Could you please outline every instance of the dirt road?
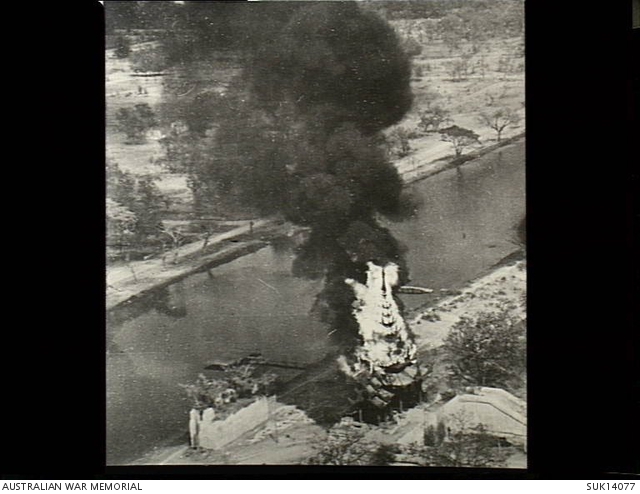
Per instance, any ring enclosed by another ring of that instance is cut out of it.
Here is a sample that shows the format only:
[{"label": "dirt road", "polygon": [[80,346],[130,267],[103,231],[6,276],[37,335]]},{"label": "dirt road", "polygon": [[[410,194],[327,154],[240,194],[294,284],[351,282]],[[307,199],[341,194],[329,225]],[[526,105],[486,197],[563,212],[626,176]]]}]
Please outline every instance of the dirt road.
[{"label": "dirt road", "polygon": [[[166,253],[163,257],[131,262],[126,265],[108,267],[106,279],[107,289],[107,310],[131,298],[155,287],[179,278],[220,257],[264,244],[260,239],[260,234],[270,233],[282,228],[284,234],[286,227],[272,219],[261,219],[250,222],[226,232],[210,237],[207,244],[210,254],[199,255],[203,247],[202,240],[185,245]],[[246,238],[241,241],[236,241],[237,238],[251,233],[255,234],[257,238]],[[199,256],[196,262],[184,262],[194,256]],[[223,246],[228,242],[232,244],[221,248],[215,248]]]}]

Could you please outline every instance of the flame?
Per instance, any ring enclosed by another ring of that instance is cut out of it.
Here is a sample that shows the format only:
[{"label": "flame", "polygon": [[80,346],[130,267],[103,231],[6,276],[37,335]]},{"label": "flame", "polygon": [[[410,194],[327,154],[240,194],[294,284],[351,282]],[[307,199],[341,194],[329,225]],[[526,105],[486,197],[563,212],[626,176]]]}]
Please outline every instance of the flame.
[{"label": "flame", "polygon": [[344,281],[353,288],[356,298],[352,313],[358,324],[359,332],[363,342],[354,352],[355,361],[349,367],[348,372],[343,369],[347,366],[346,359],[340,361],[340,366],[348,375],[355,376],[365,372],[372,374],[384,374],[389,367],[408,365],[414,362],[416,347],[405,321],[393,296],[392,288],[398,284],[398,264],[389,263],[383,267],[368,261],[367,284],[362,284],[350,278]]}]

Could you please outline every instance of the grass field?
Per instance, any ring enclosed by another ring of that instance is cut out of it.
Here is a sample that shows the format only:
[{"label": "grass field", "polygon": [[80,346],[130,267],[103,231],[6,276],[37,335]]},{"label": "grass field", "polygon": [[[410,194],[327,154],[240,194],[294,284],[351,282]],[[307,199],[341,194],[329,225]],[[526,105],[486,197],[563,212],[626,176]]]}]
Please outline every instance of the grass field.
[{"label": "grass field", "polygon": [[[391,22],[396,31],[403,40],[411,40],[422,48],[421,53],[413,57],[413,69],[412,88],[414,95],[414,106],[396,127],[402,127],[410,132],[417,130],[420,114],[432,102],[443,107],[450,113],[450,124],[470,129],[479,134],[483,145],[496,141],[497,134],[479,121],[479,114],[501,108],[508,108],[517,112],[520,117],[519,125],[506,128],[502,137],[507,137],[523,132],[525,112],[524,55],[521,49],[522,38],[490,39],[481,43],[460,42],[454,50],[441,39],[425,40],[424,32],[429,29],[428,20],[401,20]],[[412,158],[419,160],[429,159],[429,150],[436,150],[443,147],[438,133],[430,133],[410,140]],[[455,81],[451,73],[451,65],[465,56],[467,60],[468,74]],[[452,151],[451,145],[446,145]]]}]

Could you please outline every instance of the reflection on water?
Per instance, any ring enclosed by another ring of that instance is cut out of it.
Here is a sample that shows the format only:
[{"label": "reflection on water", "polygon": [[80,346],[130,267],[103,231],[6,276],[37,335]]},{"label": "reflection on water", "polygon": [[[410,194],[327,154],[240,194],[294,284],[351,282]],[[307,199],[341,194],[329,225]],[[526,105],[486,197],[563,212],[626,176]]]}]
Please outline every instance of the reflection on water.
[{"label": "reflection on water", "polygon": [[[516,249],[516,226],[525,214],[525,186],[524,143],[508,147],[462,166],[459,170],[451,169],[411,186],[423,201],[417,217],[401,223],[388,224],[396,237],[408,247],[407,261],[411,271],[411,284],[439,290],[458,287],[477,276]],[[424,303],[424,297],[403,295],[402,299],[409,309]]]},{"label": "reflection on water", "polygon": [[322,359],[330,345],[324,326],[308,317],[308,313],[321,284],[293,278],[290,274],[292,254],[277,254],[270,248],[214,269],[211,276],[206,273],[194,275],[148,299],[147,311],[118,324],[108,324],[108,368],[107,435],[110,463],[123,461],[142,452],[161,438],[184,429],[188,407],[177,384],[191,382],[212,360],[240,358],[258,350],[269,360],[284,361],[294,359],[299,362],[310,363]]},{"label": "reflection on water", "polygon": [[[107,463],[114,464],[125,462],[168,440],[183,440],[189,404],[177,384],[192,382],[207,364],[217,359],[236,359],[258,350],[269,360],[315,363],[335,349],[325,327],[308,315],[322,282],[291,277],[293,254],[286,241],[274,247],[269,247],[206,272],[197,274],[154,293],[143,301],[110,316],[107,329]],[[517,144],[485,157],[463,166],[460,171],[450,170],[410,186],[423,202],[417,217],[404,222],[385,224],[408,249],[406,256],[413,284],[436,289],[456,287],[477,276],[516,249],[513,230],[524,214],[524,144]],[[411,308],[426,302],[425,296],[402,295],[406,307]],[[320,394],[338,383],[328,381],[327,385],[318,389]]]}]

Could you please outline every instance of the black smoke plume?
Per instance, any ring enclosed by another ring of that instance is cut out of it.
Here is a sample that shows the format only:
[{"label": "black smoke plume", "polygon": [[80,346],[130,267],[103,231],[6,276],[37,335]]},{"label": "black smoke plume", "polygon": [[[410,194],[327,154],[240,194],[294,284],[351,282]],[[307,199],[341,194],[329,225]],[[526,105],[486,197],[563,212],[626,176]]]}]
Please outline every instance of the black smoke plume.
[{"label": "black smoke plume", "polygon": [[253,91],[266,108],[273,108],[285,102],[293,104],[298,118],[313,122],[326,134],[330,134],[343,123],[350,123],[364,133],[370,135],[398,122],[410,108],[412,99],[409,83],[411,74],[409,60],[401,49],[394,31],[384,20],[371,13],[363,12],[355,3],[347,2],[321,3],[298,11],[273,43],[265,46],[258,54],[252,73]]},{"label": "black smoke plume", "polygon": [[229,193],[235,192],[264,214],[279,213],[295,224],[310,227],[310,234],[300,249],[294,264],[295,275],[325,279],[325,286],[317,301],[316,308],[323,320],[346,335],[357,336],[357,329],[351,315],[352,289],[343,282],[346,277],[364,281],[367,261],[383,264],[390,261],[399,264],[405,282],[408,275],[400,244],[377,221],[378,214],[393,217],[406,208],[401,179],[384,152],[382,130],[400,121],[411,106],[410,64],[392,28],[382,19],[350,2],[321,2],[299,7],[279,32],[257,49],[241,79],[246,85],[229,104],[233,106],[233,117],[217,131],[217,146],[221,157],[215,169],[220,186]]}]

